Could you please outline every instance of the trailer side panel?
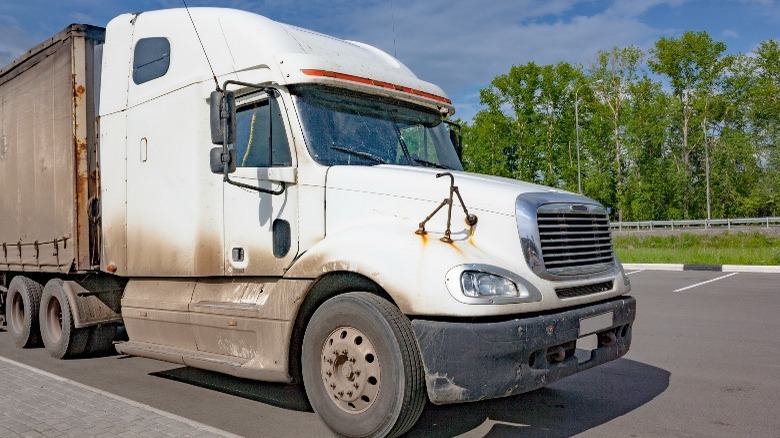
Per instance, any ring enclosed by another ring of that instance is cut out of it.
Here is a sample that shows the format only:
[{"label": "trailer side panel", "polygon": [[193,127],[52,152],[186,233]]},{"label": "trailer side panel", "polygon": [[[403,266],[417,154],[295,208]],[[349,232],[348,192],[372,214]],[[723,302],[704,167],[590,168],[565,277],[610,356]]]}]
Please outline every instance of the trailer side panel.
[{"label": "trailer side panel", "polygon": [[94,132],[94,122],[88,120],[88,114],[94,114],[93,101],[85,96],[93,80],[87,69],[86,51],[94,51],[94,45],[103,39],[102,30],[88,26],[72,25],[12,63],[0,71],[0,195],[0,269],[11,271],[63,273],[89,269],[92,257],[89,241],[90,227],[97,226],[88,211],[90,158],[94,155],[94,142],[90,141],[90,134]]}]

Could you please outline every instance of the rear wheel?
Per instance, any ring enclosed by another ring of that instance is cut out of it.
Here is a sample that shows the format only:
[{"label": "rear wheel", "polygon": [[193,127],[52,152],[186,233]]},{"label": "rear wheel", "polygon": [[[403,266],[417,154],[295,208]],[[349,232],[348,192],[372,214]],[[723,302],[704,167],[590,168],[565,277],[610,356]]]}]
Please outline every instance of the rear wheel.
[{"label": "rear wheel", "polygon": [[75,356],[84,352],[88,342],[89,328],[76,329],[74,325],[72,311],[61,279],[54,279],[47,282],[41,297],[40,312],[40,330],[45,348],[55,358],[63,358]]},{"label": "rear wheel", "polygon": [[424,376],[419,353],[409,320],[387,300],[369,293],[355,292],[337,296],[327,301],[314,313],[304,336],[302,356],[303,379],[310,403],[325,424],[337,435],[351,437],[374,437],[397,436],[407,431],[419,418],[426,400]]},{"label": "rear wheel", "polygon": [[6,322],[15,344],[22,348],[41,346],[41,338],[38,321],[40,300],[42,295],[42,288],[40,284],[24,276],[17,276],[12,279],[8,289],[6,307]]}]

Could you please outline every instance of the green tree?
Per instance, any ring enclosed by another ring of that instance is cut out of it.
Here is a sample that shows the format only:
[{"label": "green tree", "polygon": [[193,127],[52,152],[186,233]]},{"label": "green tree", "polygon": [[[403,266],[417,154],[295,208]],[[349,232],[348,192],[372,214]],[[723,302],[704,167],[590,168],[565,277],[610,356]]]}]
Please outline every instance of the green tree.
[{"label": "green tree", "polygon": [[512,67],[508,74],[496,76],[488,88],[481,90],[481,104],[486,107],[476,114],[474,124],[467,129],[464,152],[464,159],[468,169],[555,186],[571,187],[576,178],[571,151],[574,125],[571,98],[567,90],[572,82],[583,75],[578,69],[566,63],[542,66],[532,63]]},{"label": "green tree", "polygon": [[573,148],[575,135],[574,116],[572,109],[573,98],[570,92],[571,88],[583,76],[580,71],[568,63],[559,63],[554,65],[544,65],[541,70],[541,79],[537,102],[537,111],[541,114],[540,139],[543,146],[540,151],[545,164],[542,181],[546,185],[570,188],[576,187],[576,171],[575,152]]},{"label": "green tree", "polygon": [[585,73],[582,67],[567,64],[539,65],[532,62],[512,67],[508,73],[496,77],[481,93],[482,107],[471,125],[464,128],[464,165],[469,170],[535,182],[576,191],[577,183],[575,104],[579,116],[583,193],[614,209],[617,220],[678,219],[696,217],[734,217],[780,215],[780,44],[774,40],[763,41],[753,53],[724,56],[726,46],[703,32],[687,32],[678,38],[662,38],[656,42],[647,63],[651,70],[669,81],[671,92],[644,71],[644,55],[636,46],[600,51]]},{"label": "green tree", "polygon": [[625,114],[625,129],[623,140],[626,150],[626,158],[627,215],[630,220],[658,220],[671,219],[670,211],[675,202],[674,189],[678,184],[670,184],[678,175],[673,171],[673,163],[670,156],[669,133],[672,122],[669,114],[675,103],[663,89],[662,84],[646,76],[631,85],[630,90],[631,99],[627,103]]},{"label": "green tree", "polygon": [[610,51],[599,51],[595,60],[590,67],[590,72],[592,76],[592,86],[597,95],[609,111],[609,119],[612,125],[612,141],[614,145],[615,185],[615,196],[618,212],[618,220],[622,221],[626,204],[624,160],[625,151],[621,141],[621,134],[624,116],[623,110],[632,86],[637,79],[644,53],[634,45],[626,48],[613,47]]},{"label": "green tree", "polygon": [[[663,37],[655,43],[654,48],[650,50],[651,56],[648,65],[653,72],[666,76],[669,80],[674,94],[679,101],[682,121],[681,131],[682,135],[681,156],[681,170],[685,176],[682,189],[685,197],[684,214],[686,218],[690,217],[690,187],[693,182],[692,155],[695,149],[689,140],[691,123],[697,101],[706,101],[710,98],[716,78],[723,70],[725,64],[723,54],[727,48],[724,43],[714,41],[707,32],[684,32],[680,39]],[[704,110],[706,114],[708,104],[704,103]]]}]

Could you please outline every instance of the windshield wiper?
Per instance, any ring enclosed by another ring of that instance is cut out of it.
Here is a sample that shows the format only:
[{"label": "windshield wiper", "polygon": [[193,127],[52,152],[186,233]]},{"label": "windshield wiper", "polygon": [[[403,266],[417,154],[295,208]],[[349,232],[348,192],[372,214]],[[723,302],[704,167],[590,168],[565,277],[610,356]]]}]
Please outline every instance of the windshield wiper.
[{"label": "windshield wiper", "polygon": [[410,154],[409,150],[403,137],[403,135],[397,122],[395,118],[389,110],[387,113],[391,119],[395,130],[404,155],[407,161],[410,165],[412,162],[412,158]]},{"label": "windshield wiper", "polygon": [[350,154],[371,160],[381,164],[388,164],[387,161],[380,157],[375,155],[368,152],[360,151],[338,146],[336,145],[331,145],[330,149]]},{"label": "windshield wiper", "polygon": [[444,169],[453,170],[453,169],[449,167],[442,164],[436,163],[412,156],[412,160],[417,163],[421,164],[427,167],[430,167]]}]

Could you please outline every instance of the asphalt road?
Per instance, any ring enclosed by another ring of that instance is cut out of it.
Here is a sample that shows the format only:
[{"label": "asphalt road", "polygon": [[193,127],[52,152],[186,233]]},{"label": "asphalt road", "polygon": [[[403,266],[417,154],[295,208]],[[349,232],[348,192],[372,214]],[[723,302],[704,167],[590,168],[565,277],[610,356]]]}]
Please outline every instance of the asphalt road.
[{"label": "asphalt road", "polygon": [[[496,437],[670,437],[780,437],[780,308],[780,274],[644,271],[631,273],[634,295],[638,301],[632,348],[626,357],[574,376],[532,393],[477,403],[443,406],[428,405],[416,427],[408,435],[415,437],[485,436]],[[60,361],[50,358],[44,350],[17,350],[6,332],[0,330],[0,356],[232,433],[250,437],[278,437],[329,436],[328,432],[311,411],[301,387],[250,382],[146,359],[111,356]]]}]

